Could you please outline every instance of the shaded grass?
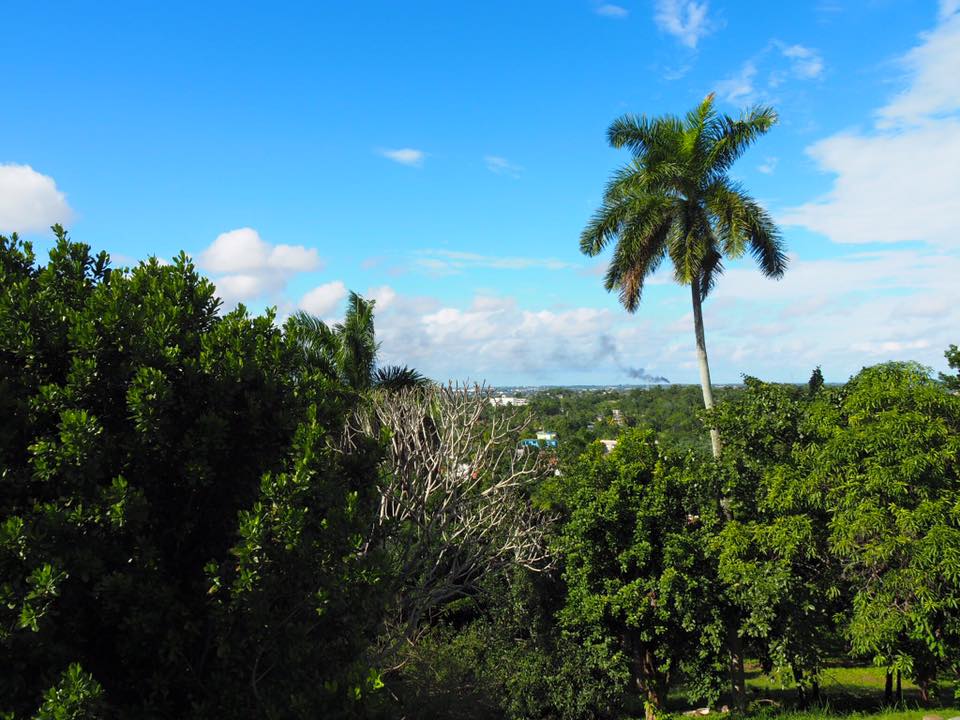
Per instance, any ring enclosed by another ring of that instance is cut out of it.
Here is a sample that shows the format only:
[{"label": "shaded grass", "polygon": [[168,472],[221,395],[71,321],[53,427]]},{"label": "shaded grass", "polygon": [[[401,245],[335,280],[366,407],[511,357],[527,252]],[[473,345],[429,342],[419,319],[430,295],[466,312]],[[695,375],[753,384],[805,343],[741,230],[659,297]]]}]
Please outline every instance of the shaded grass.
[{"label": "shaded grass", "polygon": [[[790,672],[765,674],[756,663],[746,663],[746,676],[751,718],[775,720],[920,720],[925,715],[938,715],[947,720],[960,716],[960,708],[954,695],[954,682],[942,682],[938,685],[936,697],[927,705],[922,704],[917,687],[906,678],[902,678],[903,702],[895,707],[884,707],[885,672],[883,668],[839,661],[828,664],[820,678],[820,703],[807,710],[799,709],[800,697]],[[678,714],[692,707],[683,696],[681,688],[669,698],[668,708],[671,713]],[[732,706],[731,698],[727,695],[721,697],[714,710],[724,705]],[[640,707],[629,707],[628,712],[642,718],[642,702]],[[713,712],[706,718],[731,718],[732,716]]]},{"label": "shaded grass", "polygon": [[[827,665],[820,679],[821,698],[824,705],[839,711],[854,712],[879,712],[883,706],[885,682],[885,669],[869,666],[858,666],[840,662]],[[757,666],[747,665],[747,690],[753,698],[763,697],[773,700],[785,708],[797,707],[799,700],[797,689],[789,673],[764,675]],[[954,683],[946,682],[940,683],[937,689],[937,697],[929,705],[923,706],[918,688],[905,677],[902,681],[904,708],[950,708],[954,701]],[[916,719],[916,710],[909,717]],[[954,710],[953,715],[960,714]]]},{"label": "shaded grass", "polygon": [[[960,708],[954,707],[943,707],[934,709],[895,709],[876,712],[863,712],[837,713],[828,708],[801,712],[795,711],[784,711],[774,714],[772,713],[768,716],[777,720],[915,720],[920,720],[926,714],[936,714],[947,720],[956,716],[960,716]],[[763,717],[766,715],[762,714],[756,717]]]}]

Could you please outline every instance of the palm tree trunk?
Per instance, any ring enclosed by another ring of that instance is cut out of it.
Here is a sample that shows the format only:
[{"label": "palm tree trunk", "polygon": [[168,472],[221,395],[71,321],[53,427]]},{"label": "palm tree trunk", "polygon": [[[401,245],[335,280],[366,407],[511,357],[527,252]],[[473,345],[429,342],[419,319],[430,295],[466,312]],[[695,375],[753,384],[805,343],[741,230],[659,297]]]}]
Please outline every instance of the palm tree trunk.
[{"label": "palm tree trunk", "polygon": [[[695,276],[691,282],[692,300],[697,353],[704,404],[706,409],[712,409],[714,405],[708,360],[705,341],[700,292],[700,280]],[[721,449],[720,433],[712,427],[710,431],[712,450],[714,457],[719,457]]]},{"label": "palm tree trunk", "polygon": [[[705,341],[699,278],[695,276],[691,282],[691,290],[697,353],[704,404],[707,410],[714,408],[712,387]],[[741,713],[746,711],[746,696],[743,643],[735,626],[731,625],[728,632],[728,651],[730,655],[729,669],[733,704]],[[719,457],[721,450],[721,442],[718,430],[711,427],[710,433],[713,457]]]}]

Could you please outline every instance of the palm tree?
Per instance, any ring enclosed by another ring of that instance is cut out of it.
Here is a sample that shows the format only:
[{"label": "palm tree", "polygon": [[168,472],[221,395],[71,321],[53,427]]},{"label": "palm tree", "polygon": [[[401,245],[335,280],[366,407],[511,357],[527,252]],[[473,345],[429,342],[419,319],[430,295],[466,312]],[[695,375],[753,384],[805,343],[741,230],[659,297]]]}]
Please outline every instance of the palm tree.
[{"label": "palm tree", "polygon": [[288,320],[286,330],[303,352],[306,366],[322,373],[358,393],[363,394],[375,389],[393,391],[428,385],[430,381],[416,370],[405,366],[389,366],[378,369],[376,362],[379,346],[375,339],[374,318],[375,301],[366,299],[352,291],[348,298],[347,309],[343,322],[331,327],[318,318],[303,311],[297,311]]},{"label": "palm tree", "polygon": [[[670,115],[657,117],[626,115],[614,121],[608,131],[608,140],[614,148],[629,148],[634,159],[614,174],[606,189],[603,202],[582,233],[579,247],[586,255],[597,256],[612,240],[616,245],[605,278],[605,289],[618,291],[621,302],[630,314],[638,308],[645,281],[669,256],[677,283],[690,286],[697,352],[704,404],[707,409],[714,407],[701,306],[723,271],[723,260],[738,258],[749,251],[766,277],[781,278],[788,263],[779,231],[767,212],[726,174],[742,153],[777,122],[776,112],[768,107],[755,107],[736,119],[716,113],[712,93],[683,118]],[[718,457],[721,449],[719,432],[710,430],[713,455]]]}]

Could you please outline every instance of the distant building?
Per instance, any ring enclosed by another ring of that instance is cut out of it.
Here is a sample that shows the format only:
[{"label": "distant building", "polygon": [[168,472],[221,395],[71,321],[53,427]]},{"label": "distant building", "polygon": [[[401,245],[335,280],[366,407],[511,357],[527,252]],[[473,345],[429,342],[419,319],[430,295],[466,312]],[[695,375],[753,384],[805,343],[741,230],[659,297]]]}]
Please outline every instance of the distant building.
[{"label": "distant building", "polygon": [[620,410],[614,407],[611,412],[612,412],[613,422],[619,425],[623,425],[624,421]]},{"label": "distant building", "polygon": [[558,447],[558,440],[556,432],[538,431],[536,438],[525,438],[520,441],[520,449],[528,447],[541,449],[542,448],[554,448]]},{"label": "distant building", "polygon": [[499,397],[492,397],[488,399],[493,406],[526,406],[529,402],[528,398],[509,396],[501,396]]},{"label": "distant building", "polygon": [[616,439],[602,439],[598,441],[603,445],[605,449],[605,453],[608,454],[617,446],[618,442]]}]

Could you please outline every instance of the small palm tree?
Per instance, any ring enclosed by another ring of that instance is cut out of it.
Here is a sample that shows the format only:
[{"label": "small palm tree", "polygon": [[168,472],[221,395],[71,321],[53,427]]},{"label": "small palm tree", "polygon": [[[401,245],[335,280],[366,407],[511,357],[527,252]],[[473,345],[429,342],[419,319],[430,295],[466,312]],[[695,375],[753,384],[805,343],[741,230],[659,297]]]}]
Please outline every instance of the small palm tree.
[{"label": "small palm tree", "polygon": [[[716,112],[712,93],[683,118],[669,115],[653,118],[626,115],[614,121],[607,133],[611,146],[632,150],[633,161],[615,173],[606,188],[603,202],[582,233],[580,246],[585,255],[596,256],[612,241],[616,246],[604,280],[607,291],[617,290],[623,306],[632,314],[638,307],[645,281],[668,256],[678,283],[690,286],[698,361],[705,408],[714,407],[701,307],[723,270],[723,260],[751,253],[764,275],[780,279],[788,264],[780,234],[768,213],[726,174],[745,150],[774,125],[778,117],[770,107],[756,107],[737,119]],[[718,457],[721,447],[718,431],[711,429],[713,455]]]},{"label": "small palm tree", "polygon": [[428,385],[430,381],[417,371],[406,366],[389,366],[378,369],[376,362],[379,346],[375,339],[374,318],[375,301],[366,299],[352,291],[348,298],[347,310],[343,322],[331,327],[318,318],[303,311],[295,312],[287,322],[287,332],[301,348],[307,366],[317,370],[359,393],[366,393],[375,389],[393,391]]}]

